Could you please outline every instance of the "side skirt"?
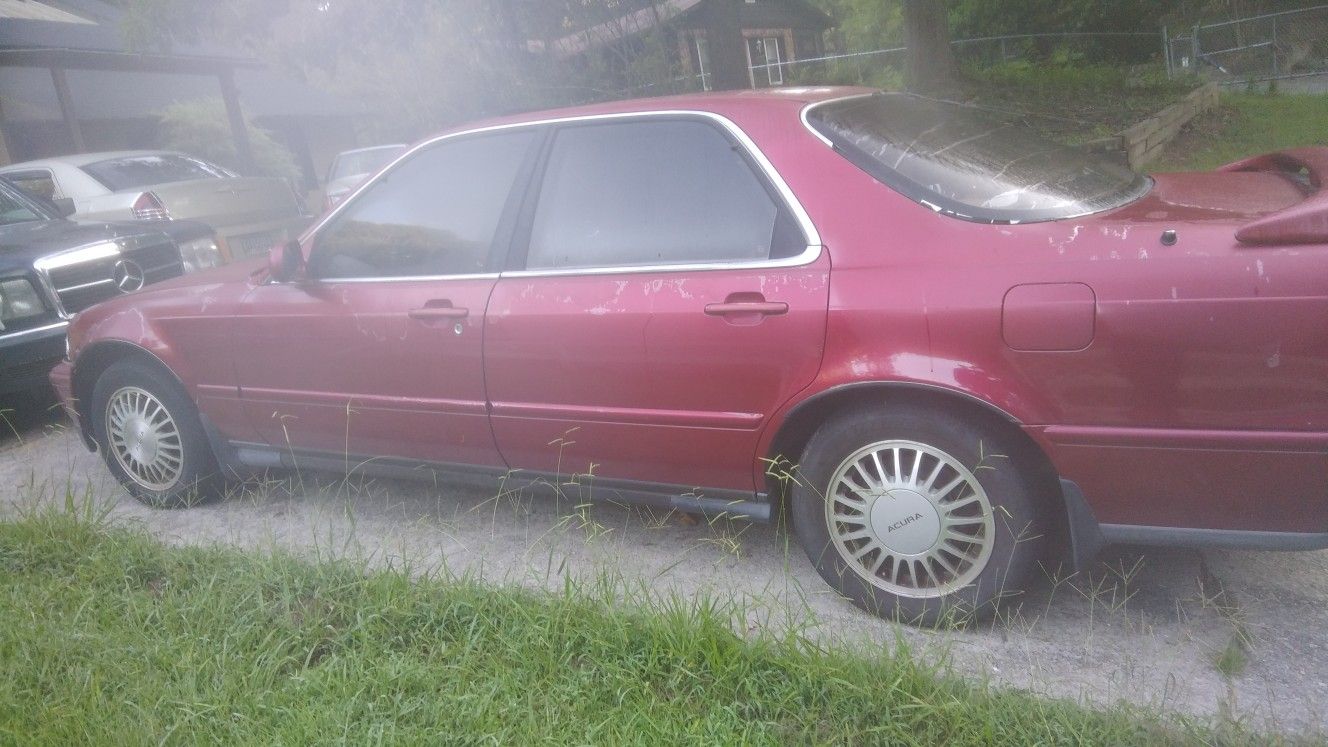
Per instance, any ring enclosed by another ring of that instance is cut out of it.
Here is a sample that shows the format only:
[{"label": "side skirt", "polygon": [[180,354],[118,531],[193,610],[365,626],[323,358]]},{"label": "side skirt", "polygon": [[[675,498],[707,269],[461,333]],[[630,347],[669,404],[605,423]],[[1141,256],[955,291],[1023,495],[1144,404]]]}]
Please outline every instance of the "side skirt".
[{"label": "side skirt", "polygon": [[371,457],[285,449],[262,444],[231,442],[216,452],[227,457],[232,473],[254,472],[264,469],[301,469],[412,480],[460,482],[486,488],[543,488],[586,502],[618,502],[717,517],[739,518],[761,523],[771,522],[772,504],[765,493],[695,488],[679,485],[612,479],[583,475],[572,476],[532,471],[447,463],[437,463],[387,457]]},{"label": "side skirt", "polygon": [[1193,548],[1198,549],[1224,549],[1266,551],[1310,551],[1328,549],[1328,533],[1304,533],[1251,530],[1230,530],[1110,524],[1099,524],[1078,485],[1062,478],[1061,483],[1070,532],[1071,558],[1075,572],[1086,572],[1100,551],[1108,545],[1120,544]]}]

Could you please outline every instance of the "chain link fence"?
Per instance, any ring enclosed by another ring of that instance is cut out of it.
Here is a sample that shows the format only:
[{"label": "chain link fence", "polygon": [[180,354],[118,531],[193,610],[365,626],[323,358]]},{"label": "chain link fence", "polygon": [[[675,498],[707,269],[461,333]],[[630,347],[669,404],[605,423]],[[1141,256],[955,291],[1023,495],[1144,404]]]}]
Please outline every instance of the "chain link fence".
[{"label": "chain link fence", "polygon": [[1193,72],[1225,84],[1306,78],[1323,76],[1328,84],[1328,4],[1313,7],[1193,26],[1189,33],[1167,38],[1168,68],[1173,72]]},{"label": "chain link fence", "polygon": [[[1157,32],[1055,32],[981,37],[955,40],[951,44],[960,63],[980,68],[1018,61],[1040,62],[1060,58],[1071,60],[1090,60],[1109,59],[1118,64],[1156,64],[1163,49],[1163,37]],[[783,83],[803,84],[854,83],[879,86],[902,74],[907,46],[897,46],[882,49],[832,54],[812,58],[751,65],[751,76],[756,88]]]}]

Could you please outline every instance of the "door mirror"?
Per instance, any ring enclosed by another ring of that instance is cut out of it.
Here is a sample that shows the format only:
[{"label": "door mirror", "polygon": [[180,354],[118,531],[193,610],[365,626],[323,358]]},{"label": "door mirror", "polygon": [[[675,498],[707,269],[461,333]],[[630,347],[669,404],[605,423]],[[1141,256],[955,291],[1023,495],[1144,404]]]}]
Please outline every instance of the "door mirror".
[{"label": "door mirror", "polygon": [[278,282],[290,282],[299,278],[302,274],[305,266],[302,248],[298,240],[291,240],[276,245],[269,251],[269,272],[271,277]]},{"label": "door mirror", "polygon": [[66,218],[72,215],[76,212],[75,202],[72,198],[65,197],[56,199],[52,201],[55,206],[60,217]]}]

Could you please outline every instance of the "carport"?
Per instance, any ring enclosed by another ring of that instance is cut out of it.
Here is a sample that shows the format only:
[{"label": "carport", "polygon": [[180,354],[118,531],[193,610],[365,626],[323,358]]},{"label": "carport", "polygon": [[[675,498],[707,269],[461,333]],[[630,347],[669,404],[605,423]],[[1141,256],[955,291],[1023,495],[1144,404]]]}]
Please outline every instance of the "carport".
[{"label": "carport", "polygon": [[[44,68],[49,72],[59,106],[61,119],[76,152],[86,152],[88,148],[76,111],[67,76],[67,70],[82,70],[197,75],[215,77],[219,84],[231,132],[242,168],[253,169],[253,155],[235,81],[235,68],[240,67],[256,68],[260,65],[253,61],[235,58],[155,55],[66,48],[0,48],[0,68]],[[11,161],[4,133],[4,111],[0,108],[0,162]]]}]

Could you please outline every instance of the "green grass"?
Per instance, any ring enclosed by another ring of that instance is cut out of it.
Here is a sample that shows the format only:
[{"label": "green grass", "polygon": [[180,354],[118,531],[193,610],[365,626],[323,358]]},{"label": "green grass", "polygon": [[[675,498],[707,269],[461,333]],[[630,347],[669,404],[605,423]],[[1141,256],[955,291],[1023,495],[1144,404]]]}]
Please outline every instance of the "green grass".
[{"label": "green grass", "polygon": [[1312,145],[1328,145],[1328,95],[1258,94],[1224,94],[1222,108],[1196,120],[1172,145],[1158,163],[1150,165],[1150,170],[1160,171],[1183,170],[1207,170],[1253,155],[1285,148]]},{"label": "green grass", "polygon": [[227,550],[165,547],[145,535],[67,511],[34,513],[0,527],[0,742],[58,744],[411,742],[416,743],[604,743],[1158,744],[1255,742],[1232,726],[1216,734],[1202,726],[1121,708],[1098,712],[1064,702],[967,685],[912,656],[900,640],[885,641],[878,652],[827,650],[794,633],[740,638],[733,633],[741,610],[709,602],[625,603],[622,586],[576,587],[554,594],[491,588],[469,581]]}]

